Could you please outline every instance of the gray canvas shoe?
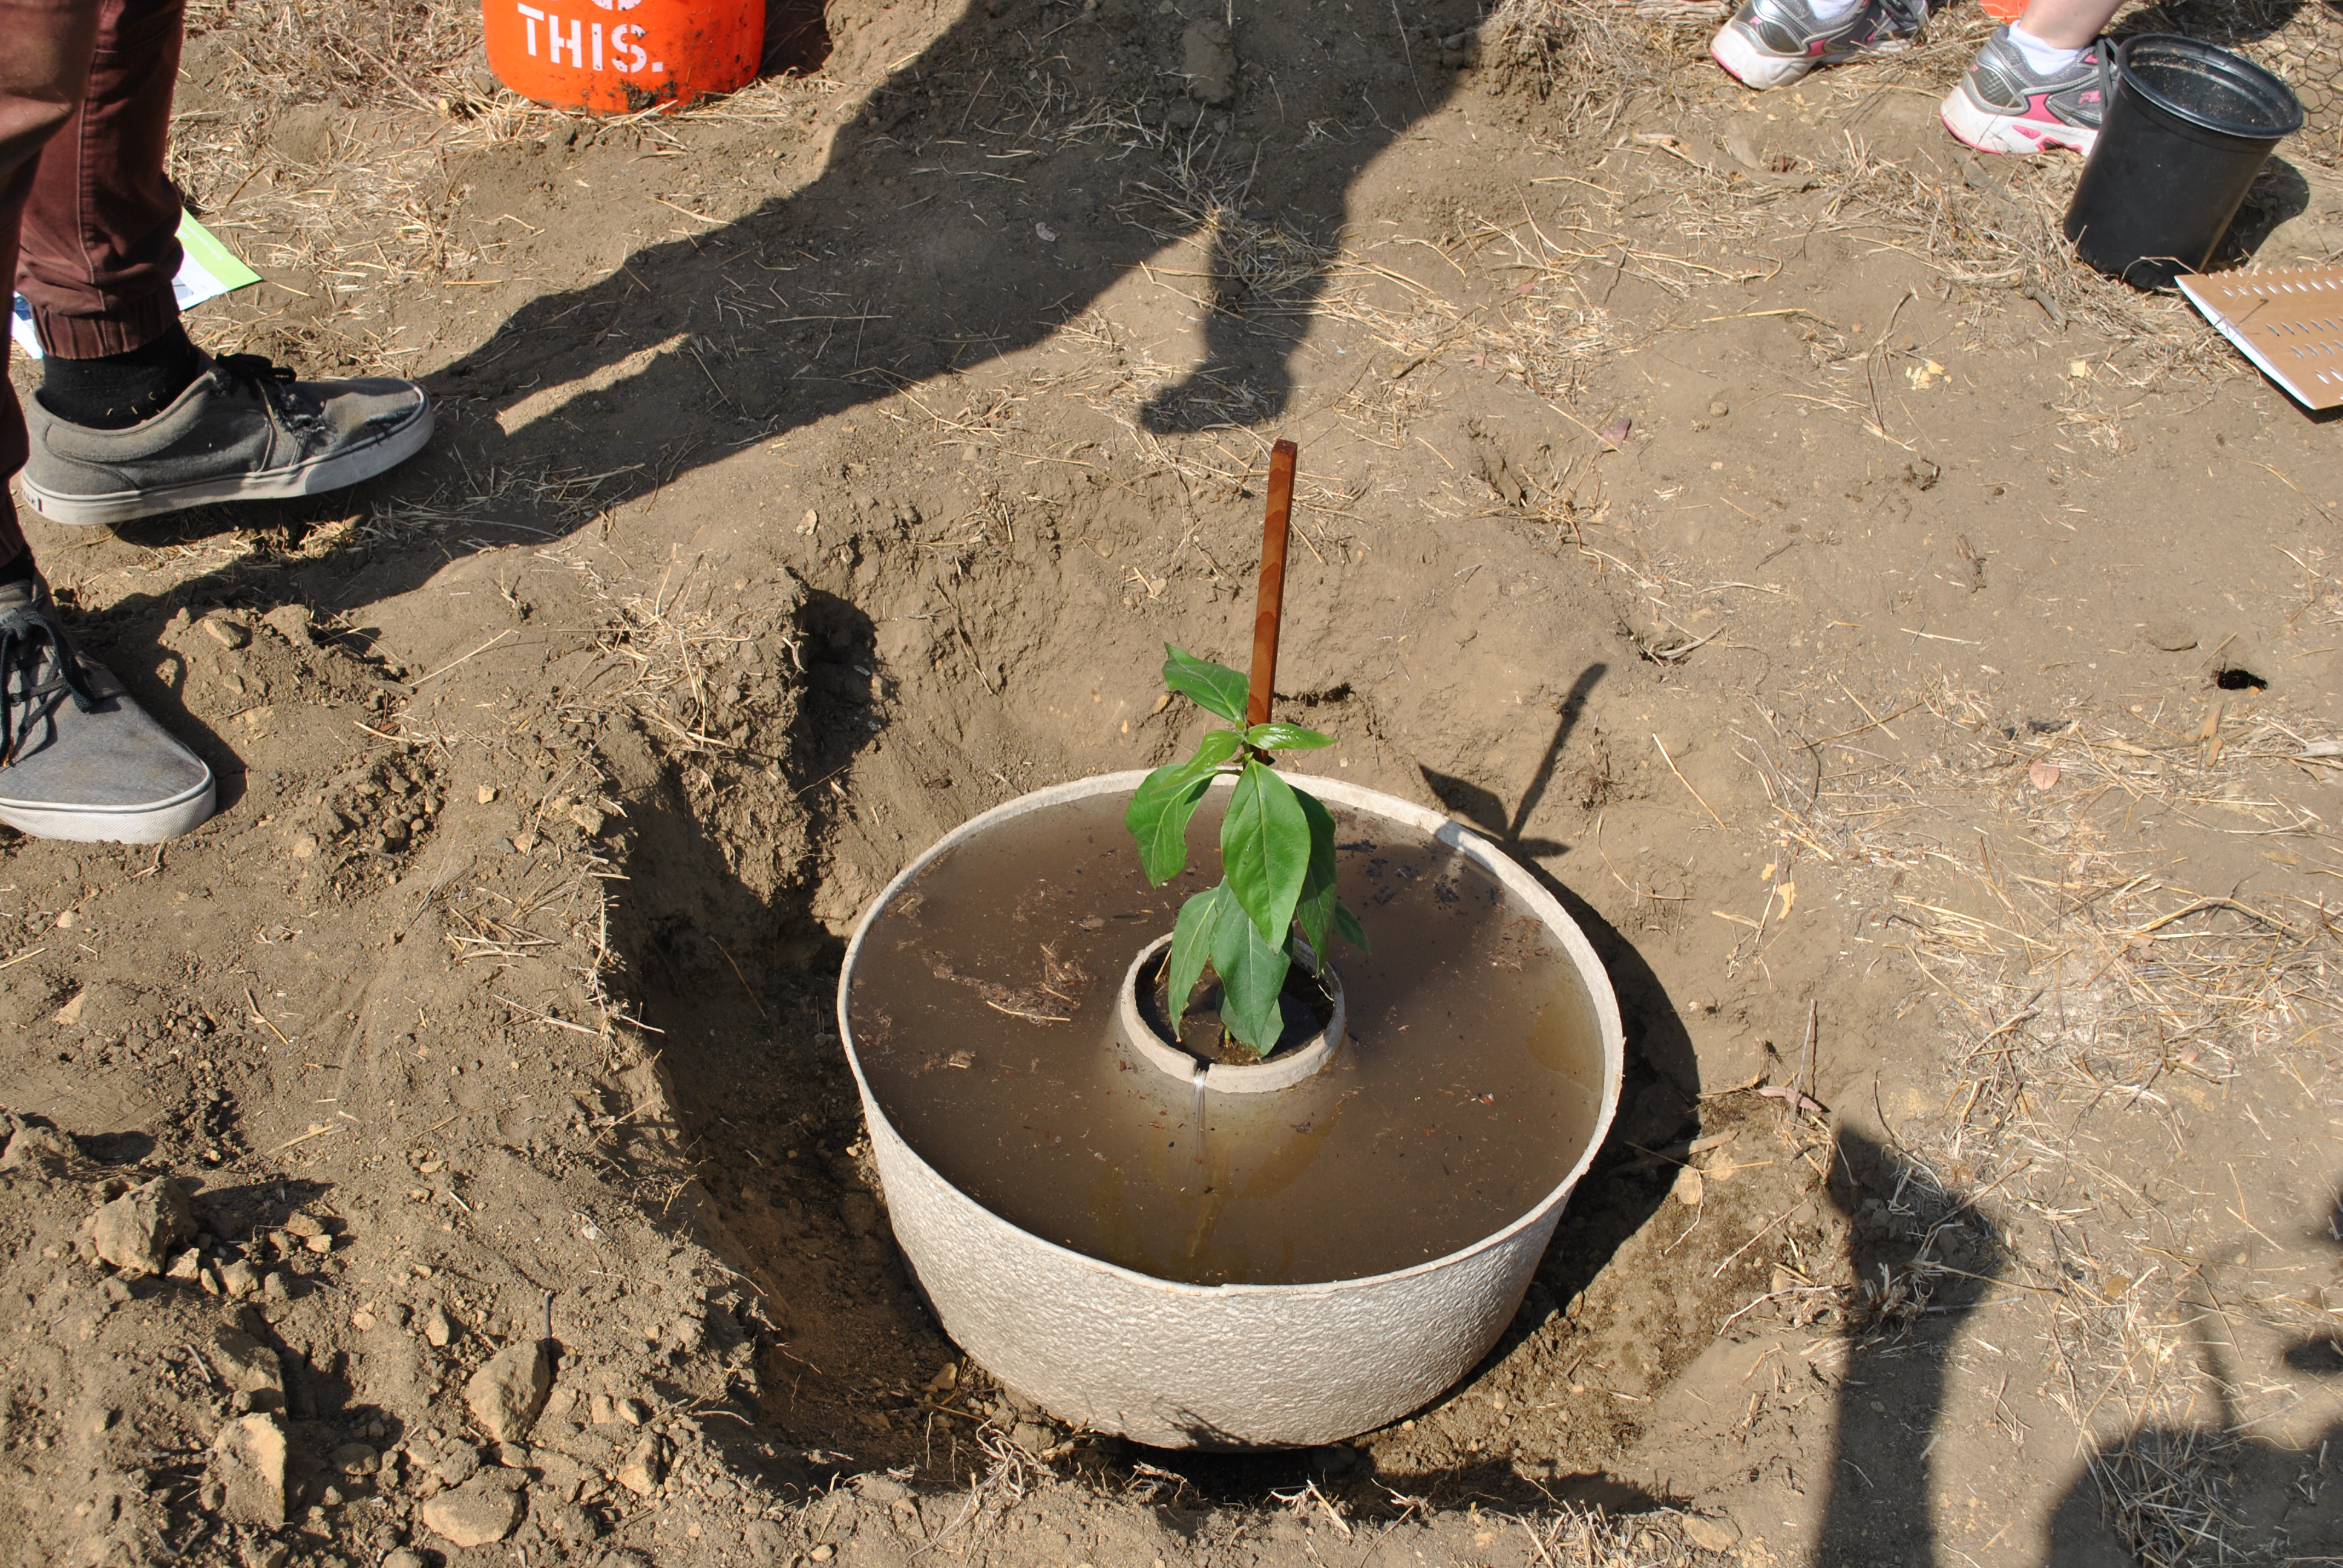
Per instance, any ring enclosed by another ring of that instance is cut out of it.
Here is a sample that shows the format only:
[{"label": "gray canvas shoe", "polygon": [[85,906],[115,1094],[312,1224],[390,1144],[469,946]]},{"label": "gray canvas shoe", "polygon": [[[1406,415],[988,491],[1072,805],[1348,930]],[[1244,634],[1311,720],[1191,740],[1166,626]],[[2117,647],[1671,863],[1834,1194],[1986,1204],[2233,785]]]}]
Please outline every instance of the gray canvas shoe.
[{"label": "gray canvas shoe", "polygon": [[52,521],[70,525],[114,524],[210,503],[305,495],[342,487],[377,475],[417,452],[430,437],[434,414],[425,392],[411,382],[391,377],[304,383],[259,355],[226,355],[214,361],[168,407],[140,424],[113,431],[69,424],[46,409],[37,392],[25,402],[31,453],[18,484],[29,508]]},{"label": "gray canvas shoe", "polygon": [[89,842],[158,843],[185,833],[206,819],[216,809],[216,782],[206,764],[146,715],[104,667],[77,654],[54,615],[45,586],[21,582],[0,584],[0,821],[33,837]]}]

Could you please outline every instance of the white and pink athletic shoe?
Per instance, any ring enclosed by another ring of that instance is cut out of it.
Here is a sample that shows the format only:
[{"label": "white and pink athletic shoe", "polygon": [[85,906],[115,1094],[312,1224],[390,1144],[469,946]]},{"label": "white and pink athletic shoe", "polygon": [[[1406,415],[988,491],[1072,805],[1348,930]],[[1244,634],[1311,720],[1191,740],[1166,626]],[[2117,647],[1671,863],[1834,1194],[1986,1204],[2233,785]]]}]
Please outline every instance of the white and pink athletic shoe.
[{"label": "white and pink athletic shoe", "polygon": [[1906,47],[1926,15],[1926,0],[1862,0],[1842,15],[1828,21],[1817,15],[1805,0],[1745,0],[1711,42],[1711,56],[1741,84],[1758,91],[1789,84],[1820,65],[1836,64],[1860,55]]},{"label": "white and pink athletic shoe", "polygon": [[1941,118],[1958,141],[1984,152],[2026,155],[2062,146],[2087,156],[2095,143],[2112,84],[2111,47],[2104,38],[2095,41],[2070,67],[2050,77],[2036,74],[2006,25],[1996,31],[1968,71],[1941,106]]}]

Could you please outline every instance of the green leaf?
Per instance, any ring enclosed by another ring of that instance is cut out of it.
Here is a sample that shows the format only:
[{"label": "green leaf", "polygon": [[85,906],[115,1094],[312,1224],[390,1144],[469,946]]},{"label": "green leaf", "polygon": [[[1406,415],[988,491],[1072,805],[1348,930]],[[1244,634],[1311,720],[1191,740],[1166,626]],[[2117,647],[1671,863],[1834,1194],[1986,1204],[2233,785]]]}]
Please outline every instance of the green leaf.
[{"label": "green leaf", "polygon": [[1335,908],[1334,932],[1363,952],[1371,952],[1372,949],[1366,933],[1356,914],[1346,905],[1338,900]]},{"label": "green leaf", "polygon": [[1222,1019],[1229,1032],[1263,1058],[1274,1051],[1282,1026],[1279,998],[1291,963],[1282,942],[1264,943],[1250,919],[1237,918],[1218,919],[1212,930],[1212,966],[1222,985]]},{"label": "green leaf", "polygon": [[1185,869],[1188,852],[1185,833],[1190,819],[1207,786],[1209,779],[1194,775],[1185,763],[1159,769],[1151,773],[1132,797],[1124,820],[1137,845],[1146,876],[1151,885],[1160,885],[1178,876]]},{"label": "green leaf", "polygon": [[1331,737],[1305,728],[1279,722],[1271,722],[1249,727],[1243,737],[1244,745],[1267,750],[1319,749],[1332,744]]},{"label": "green leaf", "polygon": [[1246,676],[1226,667],[1198,658],[1167,643],[1167,657],[1162,672],[1166,686],[1191,698],[1205,709],[1234,724],[1243,724],[1246,713],[1249,682]]},{"label": "green leaf", "polygon": [[1225,880],[1185,901],[1179,914],[1168,960],[1167,991],[1175,1036],[1188,1000],[1212,954],[1215,930],[1233,911]]},{"label": "green leaf", "polygon": [[1263,941],[1282,951],[1309,866],[1311,828],[1294,790],[1272,769],[1257,761],[1248,761],[1239,777],[1221,830],[1224,873],[1234,900]]},{"label": "green leaf", "polygon": [[1296,798],[1309,823],[1310,845],[1308,866],[1293,917],[1322,964],[1327,954],[1327,933],[1337,902],[1333,820],[1322,803],[1306,791],[1295,790]]},{"label": "green leaf", "polygon": [[1203,737],[1195,754],[1186,761],[1154,769],[1142,782],[1127,809],[1125,821],[1137,844],[1150,883],[1160,886],[1183,871],[1187,859],[1186,829],[1215,769],[1241,749],[1241,739],[1233,730],[1213,729]]}]

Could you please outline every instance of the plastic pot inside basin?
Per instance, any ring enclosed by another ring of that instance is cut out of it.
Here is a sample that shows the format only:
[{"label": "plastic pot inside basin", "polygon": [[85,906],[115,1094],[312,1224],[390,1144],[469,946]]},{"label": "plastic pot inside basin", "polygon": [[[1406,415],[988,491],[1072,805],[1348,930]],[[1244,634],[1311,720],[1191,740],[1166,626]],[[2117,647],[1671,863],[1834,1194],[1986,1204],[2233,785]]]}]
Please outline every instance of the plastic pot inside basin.
[{"label": "plastic pot inside basin", "polygon": [[1287,1029],[1277,1049],[1264,1058],[1230,1041],[1213,1045],[1220,1033],[1216,1004],[1217,981],[1207,975],[1174,1024],[1162,970],[1172,940],[1168,933],[1142,949],[1129,969],[1116,999],[1116,1042],[1158,1070],[1216,1094],[1267,1094],[1294,1087],[1329,1067],[1340,1050],[1348,1021],[1339,974],[1306,950],[1289,976],[1285,993]]},{"label": "plastic pot inside basin", "polygon": [[[1337,818],[1341,893],[1364,920],[1374,950],[1343,954],[1334,985],[1343,1013],[1313,1069],[1261,1093],[1225,1092],[1189,1060],[1160,1065],[1133,1045],[1122,1016],[1127,983],[1205,871],[1150,890],[1128,848],[1120,818],[1141,773],[1082,779],[1011,801],[953,831],[904,870],[867,911],[850,947],[840,986],[840,1018],[897,1238],[948,1333],[1001,1381],[1068,1422],[1165,1446],[1273,1446],[1325,1443],[1392,1421],[1436,1396],[1484,1354],[1515,1311],[1563,1208],[1614,1113],[1623,1059],[1616,1000],[1584,936],[1534,879],[1472,830],[1408,802],[1324,778],[1307,784]],[[1198,842],[1215,828],[1225,789],[1199,808]]]}]

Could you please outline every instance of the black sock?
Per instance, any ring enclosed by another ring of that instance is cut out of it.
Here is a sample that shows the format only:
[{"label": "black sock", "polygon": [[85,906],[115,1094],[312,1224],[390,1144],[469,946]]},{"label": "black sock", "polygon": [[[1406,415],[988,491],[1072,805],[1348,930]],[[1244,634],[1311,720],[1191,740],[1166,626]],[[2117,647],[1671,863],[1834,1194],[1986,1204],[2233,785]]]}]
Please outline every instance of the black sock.
[{"label": "black sock", "polygon": [[176,324],[165,336],[123,354],[76,359],[50,355],[43,359],[44,376],[39,396],[44,405],[61,419],[93,429],[122,429],[146,420],[168,407],[203,372],[203,357]]}]

